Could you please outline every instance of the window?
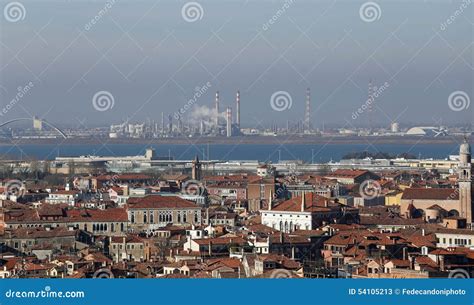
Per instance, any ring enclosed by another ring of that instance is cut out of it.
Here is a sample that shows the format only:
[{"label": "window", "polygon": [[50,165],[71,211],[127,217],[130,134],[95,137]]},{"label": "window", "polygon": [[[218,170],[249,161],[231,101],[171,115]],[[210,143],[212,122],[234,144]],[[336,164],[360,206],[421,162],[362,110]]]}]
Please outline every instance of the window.
[{"label": "window", "polygon": [[149,211],[149,213],[150,223],[154,223],[154,212],[153,211]]},{"label": "window", "polygon": [[131,223],[135,223],[135,213],[133,212],[131,212],[131,216],[130,219]]},{"label": "window", "polygon": [[147,211],[144,211],[143,214],[143,223],[147,223]]}]

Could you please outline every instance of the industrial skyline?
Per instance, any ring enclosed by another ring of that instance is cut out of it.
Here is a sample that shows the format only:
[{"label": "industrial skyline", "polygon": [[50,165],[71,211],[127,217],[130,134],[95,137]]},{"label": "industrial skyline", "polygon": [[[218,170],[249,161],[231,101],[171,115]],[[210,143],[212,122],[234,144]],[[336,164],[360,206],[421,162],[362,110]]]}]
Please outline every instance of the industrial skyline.
[{"label": "industrial skyline", "polygon": [[[182,4],[174,1],[128,3],[115,1],[81,4],[23,1],[26,18],[17,22],[2,22],[0,53],[0,99],[4,108],[2,120],[36,116],[56,124],[75,124],[78,120],[89,127],[126,120],[134,121],[157,120],[163,113],[172,114],[193,97],[197,88],[209,83],[211,87],[196,99],[191,108],[209,107],[216,91],[220,92],[220,112],[226,112],[226,107],[231,104],[235,120],[238,112],[241,126],[257,127],[260,121],[282,123],[300,121],[306,108],[306,89],[311,88],[311,108],[310,119],[313,129],[332,124],[361,126],[371,121],[375,126],[396,121],[403,124],[423,121],[428,126],[472,122],[473,114],[470,104],[473,95],[472,30],[468,13],[459,13],[453,22],[444,22],[461,7],[459,1],[419,1],[400,5],[386,1],[378,1],[379,8],[375,19],[366,18],[361,12],[363,1],[337,2],[329,1],[269,1],[201,2],[202,11],[196,20],[182,17]],[[374,87],[389,86],[370,108],[376,115],[362,114],[359,121],[350,117],[367,99],[367,83],[372,78]],[[270,98],[277,92],[285,92],[291,103],[284,109],[273,110]],[[31,83],[34,87],[25,94],[11,105],[20,89]],[[107,96],[105,107],[94,107],[93,98]],[[234,103],[236,89],[240,91],[242,106],[237,110]],[[460,92],[463,100],[449,98],[451,94]]]}]

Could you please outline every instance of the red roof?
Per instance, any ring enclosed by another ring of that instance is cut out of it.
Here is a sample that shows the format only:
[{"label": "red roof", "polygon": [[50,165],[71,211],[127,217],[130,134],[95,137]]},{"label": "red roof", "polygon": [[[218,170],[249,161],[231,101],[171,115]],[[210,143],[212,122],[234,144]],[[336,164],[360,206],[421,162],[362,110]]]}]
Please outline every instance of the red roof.
[{"label": "red roof", "polygon": [[112,208],[104,210],[88,209],[81,209],[67,210],[67,216],[69,219],[69,221],[111,221],[109,222],[118,221],[127,221],[128,217],[125,209],[121,208]]},{"label": "red roof", "polygon": [[443,188],[409,188],[404,190],[402,197],[402,199],[413,200],[459,200],[459,192],[457,189]]},{"label": "red roof", "polygon": [[[305,193],[305,205],[304,212],[309,212],[321,210],[329,210],[328,205],[329,207],[329,199],[325,197],[312,193]],[[302,203],[302,196],[298,196],[285,201],[279,204],[274,207],[272,207],[272,211],[281,211],[300,212]]]},{"label": "red roof", "polygon": [[366,170],[359,170],[343,169],[339,169],[335,171],[326,176],[330,177],[349,178],[356,178],[364,174],[368,173],[368,171]]},{"label": "red roof", "polygon": [[141,198],[130,198],[128,201],[128,209],[170,209],[177,208],[175,209],[186,208],[200,208],[194,202],[186,200],[176,196],[166,196],[155,195],[151,195]]}]

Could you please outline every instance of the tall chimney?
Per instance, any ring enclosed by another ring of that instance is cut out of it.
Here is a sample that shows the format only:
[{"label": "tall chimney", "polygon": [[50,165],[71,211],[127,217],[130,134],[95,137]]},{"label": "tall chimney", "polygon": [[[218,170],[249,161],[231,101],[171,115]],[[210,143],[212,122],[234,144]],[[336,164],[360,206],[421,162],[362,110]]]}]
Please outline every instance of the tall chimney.
[{"label": "tall chimney", "polygon": [[306,204],[306,198],[305,193],[303,193],[301,203],[301,212],[304,212]]},{"label": "tall chimney", "polygon": [[268,201],[268,210],[271,210],[272,208],[273,192],[274,191],[270,190],[270,193]]},{"label": "tall chimney", "polygon": [[304,127],[304,131],[305,133],[309,133],[310,131],[311,111],[311,103],[310,105],[311,99],[310,92],[310,88],[307,88],[306,97],[306,106],[305,110]]},{"label": "tall chimney", "polygon": [[172,116],[171,114],[169,115],[168,116],[168,129],[169,133],[172,133],[173,129],[173,125]]},{"label": "tall chimney", "polygon": [[219,125],[219,91],[217,91],[215,97],[215,113],[216,111],[215,123],[216,129]]},{"label": "tall chimney", "polygon": [[236,98],[236,124],[239,129],[240,127],[240,91],[237,91]]},{"label": "tall chimney", "polygon": [[161,133],[163,134],[165,130],[165,125],[164,112],[162,112],[161,115]]},{"label": "tall chimney", "polygon": [[231,137],[232,135],[232,109],[229,107],[228,106],[226,113],[226,119],[227,123],[226,128],[227,137]]}]

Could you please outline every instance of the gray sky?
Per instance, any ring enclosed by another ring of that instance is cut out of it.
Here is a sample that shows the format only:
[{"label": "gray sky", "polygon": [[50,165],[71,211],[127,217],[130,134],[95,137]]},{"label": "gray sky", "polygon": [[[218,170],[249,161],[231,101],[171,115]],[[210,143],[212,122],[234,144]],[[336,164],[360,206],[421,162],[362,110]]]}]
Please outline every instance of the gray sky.
[{"label": "gray sky", "polygon": [[[366,110],[355,120],[352,114],[366,102],[368,82],[371,78],[378,87],[389,84],[375,100],[374,122],[388,125],[392,119],[404,123],[432,125],[473,122],[473,105],[466,105],[474,100],[473,87],[474,51],[473,47],[474,5],[461,1],[376,1],[374,15],[364,13],[364,1],[198,1],[197,20],[183,11],[186,1],[110,1],[106,12],[100,13],[107,1],[21,1],[23,18],[16,20],[6,10],[11,1],[1,1],[2,12],[0,34],[0,98],[3,109],[17,96],[18,88],[33,82],[33,87],[2,114],[0,121],[37,115],[55,123],[77,125],[80,121],[87,125],[116,123],[128,117],[133,121],[161,118],[161,112],[174,113],[192,98],[196,88],[209,82],[212,87],[194,103],[200,106],[213,104],[215,90],[220,90],[222,105],[234,106],[235,91],[240,88],[243,126],[254,127],[261,121],[267,123],[303,119],[305,91],[310,86],[312,95],[312,124],[316,127],[331,123],[358,126],[368,121]],[[292,99],[291,108],[276,112],[271,106],[270,99],[275,91],[287,91]],[[98,91],[108,91],[114,96],[114,106],[98,112],[92,103],[93,97]],[[450,103],[449,96],[456,91],[464,92],[457,104]]]}]

